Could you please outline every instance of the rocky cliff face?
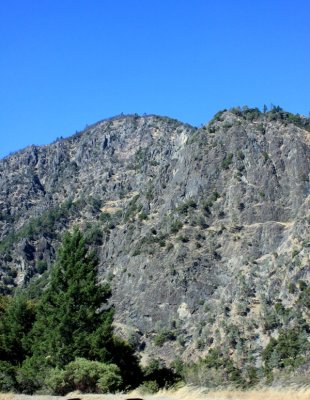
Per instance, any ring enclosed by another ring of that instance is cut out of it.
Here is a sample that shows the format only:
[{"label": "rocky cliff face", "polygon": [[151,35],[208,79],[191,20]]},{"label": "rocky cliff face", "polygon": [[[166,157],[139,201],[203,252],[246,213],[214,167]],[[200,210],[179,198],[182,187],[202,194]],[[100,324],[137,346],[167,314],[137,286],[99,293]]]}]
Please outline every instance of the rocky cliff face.
[{"label": "rocky cliff face", "polygon": [[[171,119],[155,116],[122,116],[100,122],[68,139],[58,141],[48,146],[27,148],[0,161],[0,263],[3,294],[17,285],[24,285],[48,273],[63,231],[75,225],[81,226],[88,240],[98,251],[101,265],[99,279],[111,281],[113,293],[111,300],[116,308],[116,329],[136,345],[145,357],[158,356],[171,360],[177,355],[185,359],[194,359],[215,345],[228,346],[236,359],[251,355],[259,366],[261,349],[267,344],[271,336],[277,336],[279,327],[293,325],[297,319],[309,318],[300,304],[300,282],[309,282],[310,213],[309,209],[310,137],[309,120],[276,110],[264,114],[255,109],[233,109],[218,114],[209,124],[198,129]],[[291,316],[285,320],[279,308]]]}]

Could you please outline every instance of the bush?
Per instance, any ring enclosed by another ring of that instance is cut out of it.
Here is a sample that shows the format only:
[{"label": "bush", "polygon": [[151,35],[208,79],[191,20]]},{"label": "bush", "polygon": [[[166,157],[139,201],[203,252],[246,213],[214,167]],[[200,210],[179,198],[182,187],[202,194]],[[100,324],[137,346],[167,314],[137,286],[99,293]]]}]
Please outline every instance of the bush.
[{"label": "bush", "polygon": [[148,219],[148,216],[146,212],[145,211],[141,211],[141,212],[138,216],[140,220],[144,220]]},{"label": "bush", "polygon": [[114,364],[107,364],[96,361],[92,361],[82,358],[77,358],[76,360],[68,364],[62,371],[57,368],[53,369],[46,380],[47,387],[51,389],[54,394],[63,395],[71,391],[78,390],[85,393],[101,393],[114,392],[120,389],[122,382],[119,368]]},{"label": "bush", "polygon": [[51,390],[53,394],[62,395],[64,395],[72,390],[72,389],[69,383],[65,381],[65,371],[57,368],[54,368],[50,373],[46,379],[45,383],[47,387]]},{"label": "bush", "polygon": [[[310,287],[305,287],[307,288],[302,287],[298,300],[298,303],[304,307],[309,310],[310,308]],[[301,288],[301,285],[300,286]]]},{"label": "bush", "polygon": [[48,374],[48,360],[40,357],[35,358],[31,357],[26,359],[23,363],[21,367],[17,369],[16,378],[17,382],[17,386],[18,392],[28,394],[32,394],[43,386],[46,374]]},{"label": "bush", "polygon": [[87,245],[95,245],[99,246],[103,244],[103,234],[102,230],[99,225],[95,224],[93,225],[89,225],[85,233],[85,241]]},{"label": "bush", "polygon": [[14,390],[16,386],[15,373],[15,368],[8,362],[4,361],[0,361],[0,391],[3,392],[7,392],[12,391]]},{"label": "bush", "polygon": [[212,388],[232,385],[237,387],[245,385],[241,375],[241,371],[236,367],[231,359],[223,354],[220,350],[215,348],[216,349],[211,349],[206,357],[195,364],[189,364],[184,367],[182,374],[186,382],[186,383],[201,386]]},{"label": "bush", "polygon": [[106,222],[107,222],[111,220],[112,218],[111,214],[107,212],[102,212],[100,215],[99,219],[101,220],[99,221]]},{"label": "bush", "polygon": [[222,162],[222,168],[225,170],[227,170],[232,163],[233,158],[233,154],[231,153],[229,153],[224,159]]},{"label": "bush", "polygon": [[115,364],[120,368],[123,385],[124,388],[128,389],[132,389],[137,387],[142,381],[142,373],[141,368],[139,364],[139,357],[135,353],[133,347],[126,342],[119,338],[114,335],[113,341],[113,345],[112,352],[113,356],[112,361]]},{"label": "bush", "polygon": [[28,354],[27,341],[26,343],[27,336],[33,325],[35,317],[35,307],[33,303],[27,300],[26,296],[22,295],[16,295],[6,304],[6,308],[0,321],[0,359],[9,362],[13,365],[18,365],[22,363]]},{"label": "bush", "polygon": [[174,234],[178,232],[182,227],[183,225],[181,221],[177,220],[176,220],[171,224],[170,231],[173,235]]},{"label": "bush", "polygon": [[160,331],[155,337],[154,340],[154,344],[161,347],[165,342],[170,340],[171,341],[176,340],[176,336],[175,336],[174,332],[165,329],[165,330]]},{"label": "bush", "polygon": [[190,208],[195,209],[197,208],[197,204],[195,200],[191,198],[190,197],[187,201],[183,202],[177,206],[176,211],[181,214],[185,214],[186,215]]},{"label": "bush", "polygon": [[38,273],[42,275],[48,268],[48,265],[46,261],[44,260],[38,260],[36,263],[36,268]]},{"label": "bush", "polygon": [[114,393],[119,390],[122,384],[122,379],[119,373],[119,369],[115,364],[111,364],[104,375],[99,378],[98,383],[98,387],[101,393],[106,393],[110,392]]},{"label": "bush", "polygon": [[153,394],[159,391],[159,386],[157,382],[155,381],[144,381],[139,387],[139,392],[143,395],[149,394]]},{"label": "bush", "polygon": [[153,360],[144,368],[144,376],[145,380],[142,385],[147,390],[152,390],[156,391],[159,389],[165,388],[167,389],[181,380],[180,374],[176,371],[172,369],[167,367],[161,360]]},{"label": "bush", "polygon": [[310,348],[305,332],[297,327],[286,330],[280,330],[278,339],[271,338],[270,342],[263,351],[262,356],[265,366],[266,373],[271,372],[273,368],[279,369],[288,368],[289,371],[290,367],[296,368],[304,362],[304,356]]}]

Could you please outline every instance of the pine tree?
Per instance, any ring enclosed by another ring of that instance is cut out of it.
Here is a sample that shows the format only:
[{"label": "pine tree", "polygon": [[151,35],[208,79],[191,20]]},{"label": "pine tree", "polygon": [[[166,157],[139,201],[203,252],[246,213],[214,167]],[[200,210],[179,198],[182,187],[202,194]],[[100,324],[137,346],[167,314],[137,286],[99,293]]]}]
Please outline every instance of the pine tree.
[{"label": "pine tree", "polygon": [[52,271],[49,285],[42,296],[38,309],[37,318],[31,335],[33,356],[33,364],[42,362],[52,367],[56,366],[61,368],[78,357],[83,357],[91,360],[110,361],[113,332],[112,328],[113,310],[105,306],[110,293],[108,286],[97,284],[97,273],[98,261],[94,254],[89,253],[80,230],[75,229],[72,234],[68,233],[65,236],[57,257],[55,265]]},{"label": "pine tree", "polygon": [[13,365],[18,365],[25,359],[28,354],[26,340],[27,336],[33,325],[35,318],[35,310],[34,303],[27,300],[26,295],[18,294],[11,298],[6,300],[6,304],[0,319],[0,360],[9,362]]}]

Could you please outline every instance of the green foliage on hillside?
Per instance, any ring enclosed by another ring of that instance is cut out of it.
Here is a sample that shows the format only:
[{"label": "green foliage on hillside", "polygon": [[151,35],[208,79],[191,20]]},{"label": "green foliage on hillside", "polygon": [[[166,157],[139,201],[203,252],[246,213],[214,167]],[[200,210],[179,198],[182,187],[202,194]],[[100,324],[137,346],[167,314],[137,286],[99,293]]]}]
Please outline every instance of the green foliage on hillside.
[{"label": "green foliage on hillside", "polygon": [[68,220],[69,216],[77,213],[79,209],[80,205],[76,203],[71,200],[68,200],[59,206],[50,209],[45,212],[40,216],[31,220],[30,222],[17,231],[13,232],[6,236],[4,240],[0,242],[0,253],[5,253],[11,249],[15,243],[24,238],[30,238],[28,237],[39,235],[43,233],[51,237],[55,237],[55,225]]},{"label": "green foliage on hillside", "polygon": [[[262,112],[257,108],[250,108],[246,106],[242,107],[235,107],[229,110],[231,112],[237,116],[249,121],[257,120],[265,118],[270,121],[280,121],[284,123],[291,123],[305,130],[310,131],[310,118],[296,114],[291,113],[284,110],[279,106],[271,105],[269,111],[267,106],[265,105]],[[264,129],[261,127],[258,128],[264,133]],[[212,119],[212,121],[220,119],[219,117]]]},{"label": "green foliage on hillside", "polygon": [[183,366],[181,374],[187,383],[213,388],[219,386],[232,385],[238,387],[245,387],[245,381],[242,376],[242,372],[234,363],[230,357],[218,348],[215,348],[210,350],[207,356],[201,359],[196,363],[191,363]]},{"label": "green foliage on hillside", "polygon": [[35,304],[27,299],[25,295],[18,295],[10,299],[9,299],[4,312],[0,320],[0,360],[3,361],[9,362],[13,365],[17,365],[23,361],[29,353],[27,343],[27,337],[32,327],[35,320]]},{"label": "green foliage on hillside", "polygon": [[64,395],[69,392],[77,390],[86,393],[101,393],[114,392],[122,388],[122,379],[119,367],[114,364],[106,364],[101,362],[88,360],[81,358],[77,358],[62,369],[56,368],[50,371],[48,376],[46,379],[46,384],[53,394],[60,395]]},{"label": "green foliage on hillside", "polygon": [[[142,378],[137,358],[128,344],[114,337],[112,325],[113,319],[113,309],[106,304],[111,292],[108,285],[99,285],[97,281],[97,270],[98,262],[96,256],[88,251],[84,238],[80,231],[76,229],[72,232],[65,235],[48,283],[42,295],[34,301],[28,300],[27,293],[18,294],[7,302],[2,301],[2,314],[0,324],[0,390],[14,390],[25,393],[33,393],[37,390],[46,387],[57,393],[64,393],[68,390],[110,391],[137,386]],[[95,377],[94,371],[99,372]]]},{"label": "green foliage on hillside", "polygon": [[43,234],[51,238],[58,237],[57,232],[58,231],[57,227],[62,226],[60,227],[67,226],[69,219],[80,215],[81,210],[86,208],[94,215],[100,214],[101,200],[92,197],[84,198],[83,197],[76,201],[69,199],[58,206],[50,208],[36,218],[32,218],[29,223],[25,224],[22,228],[7,235],[0,243],[0,253],[6,253],[12,249],[15,243],[24,238],[30,238],[39,236]]},{"label": "green foliage on hillside", "polygon": [[305,361],[304,356],[310,349],[309,343],[307,339],[306,332],[297,327],[292,329],[281,330],[278,339],[272,338],[267,346],[264,350],[262,355],[265,363],[265,368],[268,375],[273,369],[282,369],[288,367],[295,368],[301,365]]},{"label": "green foliage on hillside", "polygon": [[143,371],[144,375],[144,380],[140,388],[141,392],[146,394],[150,393],[154,393],[160,389],[166,388],[166,389],[182,380],[181,376],[178,371],[174,368],[167,368],[165,364],[161,361],[156,359],[152,359],[146,367],[145,366]]},{"label": "green foliage on hillside", "polygon": [[53,268],[49,285],[43,294],[38,307],[37,318],[31,333],[33,357],[49,358],[49,363],[54,366],[62,367],[78,356],[92,359],[97,356],[103,361],[109,360],[112,334],[113,309],[99,311],[101,306],[105,304],[110,294],[108,286],[99,286],[96,281],[97,271],[97,261],[94,254],[89,254],[84,239],[80,231],[76,230],[71,234],[66,234],[58,254],[57,261]]}]

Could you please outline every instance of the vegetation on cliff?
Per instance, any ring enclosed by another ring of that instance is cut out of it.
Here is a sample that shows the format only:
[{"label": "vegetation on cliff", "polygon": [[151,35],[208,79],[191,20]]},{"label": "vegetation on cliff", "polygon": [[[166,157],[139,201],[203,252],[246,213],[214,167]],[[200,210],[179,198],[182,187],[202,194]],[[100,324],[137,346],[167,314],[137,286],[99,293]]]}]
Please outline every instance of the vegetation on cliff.
[{"label": "vegetation on cliff", "polygon": [[[309,249],[310,153],[309,118],[292,114],[274,106],[270,110],[245,107],[221,111],[208,124],[197,128],[166,118],[155,116],[121,116],[95,124],[73,137],[42,147],[33,146],[0,161],[0,251],[1,375],[2,384],[28,391],[43,385],[37,364],[50,371],[49,383],[51,390],[65,392],[67,386],[57,388],[59,381],[77,381],[77,364],[86,373],[93,367],[98,372],[111,365],[111,376],[119,375],[118,385],[122,387],[135,386],[144,380],[143,387],[148,390],[171,384],[171,380],[163,380],[162,375],[180,377],[187,382],[208,386],[224,384],[245,387],[256,383],[303,377],[309,369],[309,298],[310,288]],[[79,226],[84,235],[85,265],[79,263],[72,251],[72,266],[62,249],[54,262],[65,230],[73,231],[73,226]],[[83,289],[72,274],[76,262],[96,284],[89,284],[89,296],[81,296],[81,308],[76,308],[76,293]],[[141,373],[132,348],[141,354],[145,367]],[[60,261],[69,269],[63,276],[58,269]],[[102,390],[102,381],[96,378],[95,390]],[[97,259],[90,254],[95,249]]]},{"label": "vegetation on cliff", "polygon": [[[113,336],[113,308],[106,305],[110,292],[108,285],[100,285],[97,281],[97,259],[94,253],[90,253],[85,244],[85,240],[78,229],[65,235],[47,286],[36,300],[28,300],[27,293],[17,293],[3,306],[0,328],[1,390],[14,390],[30,393],[45,387],[50,388],[56,393],[63,393],[76,389],[94,391],[113,391],[127,388],[138,383],[141,378],[141,374],[137,359],[128,344]],[[121,365],[122,370],[115,364]]]}]

